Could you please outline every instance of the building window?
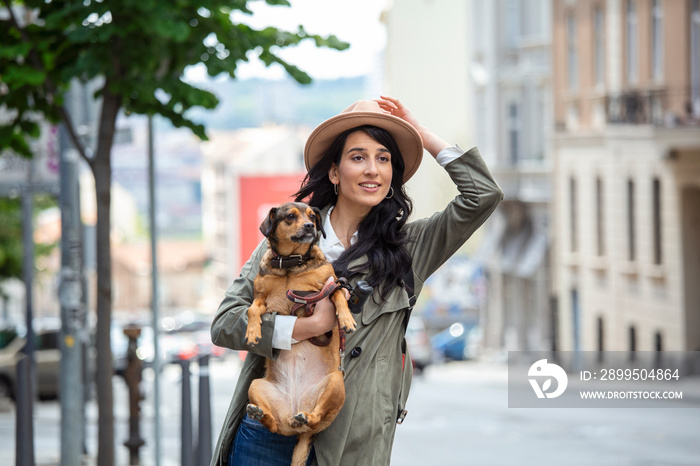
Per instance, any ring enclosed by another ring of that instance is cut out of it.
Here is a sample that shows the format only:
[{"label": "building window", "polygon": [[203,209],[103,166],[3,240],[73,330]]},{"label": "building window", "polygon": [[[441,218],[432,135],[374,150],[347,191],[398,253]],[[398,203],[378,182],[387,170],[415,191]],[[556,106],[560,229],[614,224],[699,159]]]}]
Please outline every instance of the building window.
[{"label": "building window", "polygon": [[522,35],[526,37],[545,37],[546,20],[545,11],[546,6],[542,0],[522,0],[521,15],[522,27],[521,25]]},{"label": "building window", "polygon": [[664,44],[663,35],[663,11],[661,3],[661,0],[653,0],[651,16],[652,22],[651,26],[652,36],[651,64],[652,70],[652,76],[654,80],[659,81],[663,79],[663,72],[664,68],[663,63],[664,58],[663,51]]},{"label": "building window", "polygon": [[568,84],[570,90],[576,90],[578,87],[578,65],[576,33],[576,22],[573,13],[570,13],[567,18],[566,26],[567,32],[567,49],[568,71]]},{"label": "building window", "polygon": [[520,125],[518,113],[518,105],[514,103],[509,104],[508,117],[508,136],[510,160],[512,165],[517,165],[519,158],[519,133]]},{"label": "building window", "polygon": [[663,351],[663,341],[662,336],[660,332],[656,332],[654,338],[655,346],[655,350],[658,352]]},{"label": "building window", "polygon": [[628,330],[629,346],[629,353],[630,351],[629,359],[634,361],[635,357],[635,352],[637,351],[636,330],[634,326],[630,326]]},{"label": "building window", "polygon": [[569,208],[570,214],[570,232],[571,248],[571,252],[577,252],[577,226],[576,219],[577,221],[576,203],[576,180],[572,177],[569,181],[569,198],[570,204]]},{"label": "building window", "polygon": [[596,182],[596,228],[597,250],[597,254],[601,256],[605,255],[605,242],[604,211],[604,200],[603,183],[601,179],[597,177]]},{"label": "building window", "polygon": [[597,322],[597,349],[600,354],[604,351],[604,324],[603,319],[602,317],[598,317]]},{"label": "building window", "polygon": [[636,4],[636,0],[627,0],[626,5],[626,69],[628,82],[632,83],[636,83],[638,78],[638,24]]},{"label": "building window", "polygon": [[571,306],[572,312],[573,334],[573,346],[574,351],[581,351],[580,332],[580,307],[578,290],[574,288],[571,291]]},{"label": "building window", "polygon": [[662,264],[662,247],[661,224],[661,191],[660,180],[657,178],[653,178],[653,207],[652,205],[653,212],[653,230],[654,264]]},{"label": "building window", "polygon": [[513,49],[517,48],[519,44],[519,39],[521,32],[520,28],[521,22],[521,6],[519,0],[507,0],[505,7],[505,16],[504,20],[505,24],[504,32],[506,36],[505,43],[509,49]]},{"label": "building window", "polygon": [[690,25],[690,55],[692,106],[693,117],[700,118],[700,0],[692,0],[691,4]]},{"label": "building window", "polygon": [[602,86],[605,80],[604,76],[605,70],[605,28],[603,7],[597,6],[594,11],[594,82],[596,86]]},{"label": "building window", "polygon": [[634,261],[636,257],[636,242],[635,219],[635,190],[634,181],[628,178],[627,185],[627,221],[628,243],[628,261]]}]

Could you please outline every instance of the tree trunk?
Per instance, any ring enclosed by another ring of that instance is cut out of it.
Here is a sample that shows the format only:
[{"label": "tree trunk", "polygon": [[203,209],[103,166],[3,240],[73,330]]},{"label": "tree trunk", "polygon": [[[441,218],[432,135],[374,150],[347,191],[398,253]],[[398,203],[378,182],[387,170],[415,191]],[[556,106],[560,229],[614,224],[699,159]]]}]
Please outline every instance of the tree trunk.
[{"label": "tree trunk", "polygon": [[115,459],[115,449],[112,378],[113,374],[113,363],[110,337],[112,306],[112,291],[111,286],[112,278],[110,237],[111,213],[111,151],[119,105],[119,99],[108,92],[108,83],[105,83],[99,126],[97,149],[91,165],[95,181],[97,213],[96,235],[97,255],[97,284],[96,375],[98,406],[98,450],[97,463],[101,466],[113,466]]}]

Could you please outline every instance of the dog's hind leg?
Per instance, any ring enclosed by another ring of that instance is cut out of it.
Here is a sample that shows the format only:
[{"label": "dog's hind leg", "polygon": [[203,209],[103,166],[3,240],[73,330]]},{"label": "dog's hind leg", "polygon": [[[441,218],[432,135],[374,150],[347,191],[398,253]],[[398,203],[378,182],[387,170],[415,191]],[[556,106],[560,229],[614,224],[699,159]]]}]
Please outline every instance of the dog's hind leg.
[{"label": "dog's hind leg", "polygon": [[264,379],[255,379],[251,384],[248,393],[250,403],[246,406],[246,411],[249,417],[259,421],[272,433],[278,433],[278,425],[279,413],[274,409],[280,404],[276,401],[280,398],[279,390],[272,384]]},{"label": "dog's hind leg", "polygon": [[313,432],[317,432],[327,427],[335,418],[344,404],[345,396],[344,382],[342,372],[338,371],[334,371],[325,378],[320,387],[321,390],[310,396],[319,396],[311,413],[301,412],[297,413],[293,418],[292,422],[296,422],[300,425],[306,425],[308,429]]}]

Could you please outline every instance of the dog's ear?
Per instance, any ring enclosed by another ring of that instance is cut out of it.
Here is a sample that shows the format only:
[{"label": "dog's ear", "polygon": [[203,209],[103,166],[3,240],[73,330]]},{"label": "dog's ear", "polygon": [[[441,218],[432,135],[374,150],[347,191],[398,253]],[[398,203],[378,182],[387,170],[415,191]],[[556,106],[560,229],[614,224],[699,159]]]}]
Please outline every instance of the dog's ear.
[{"label": "dog's ear", "polygon": [[267,216],[260,226],[260,230],[262,234],[267,238],[272,230],[275,223],[277,208],[273,206],[270,210]]},{"label": "dog's ear", "polygon": [[326,235],[323,226],[324,221],[319,208],[315,207],[311,207],[316,216],[315,218],[316,230],[322,234],[325,239]]}]

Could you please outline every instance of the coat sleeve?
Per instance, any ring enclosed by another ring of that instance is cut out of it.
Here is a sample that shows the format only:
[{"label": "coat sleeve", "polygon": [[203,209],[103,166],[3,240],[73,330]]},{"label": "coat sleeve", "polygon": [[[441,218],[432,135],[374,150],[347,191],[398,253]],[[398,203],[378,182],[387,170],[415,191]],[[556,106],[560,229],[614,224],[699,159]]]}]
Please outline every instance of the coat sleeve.
[{"label": "coat sleeve", "polygon": [[413,259],[412,267],[416,277],[423,282],[463,245],[467,240],[484,222],[493,212],[503,198],[503,193],[491,175],[476,146],[444,167],[461,193],[443,210],[428,218],[412,222],[407,226],[410,242],[407,246]]},{"label": "coat sleeve", "polygon": [[226,291],[225,295],[213,320],[211,328],[211,335],[212,341],[215,345],[236,350],[245,350],[272,359],[277,357],[279,350],[272,348],[272,338],[276,313],[267,313],[262,315],[262,339],[254,346],[248,346],[245,341],[245,336],[248,322],[247,311],[253,301],[254,291],[253,282],[258,273],[260,261],[267,248],[267,243],[263,240],[243,267],[240,274]]}]

